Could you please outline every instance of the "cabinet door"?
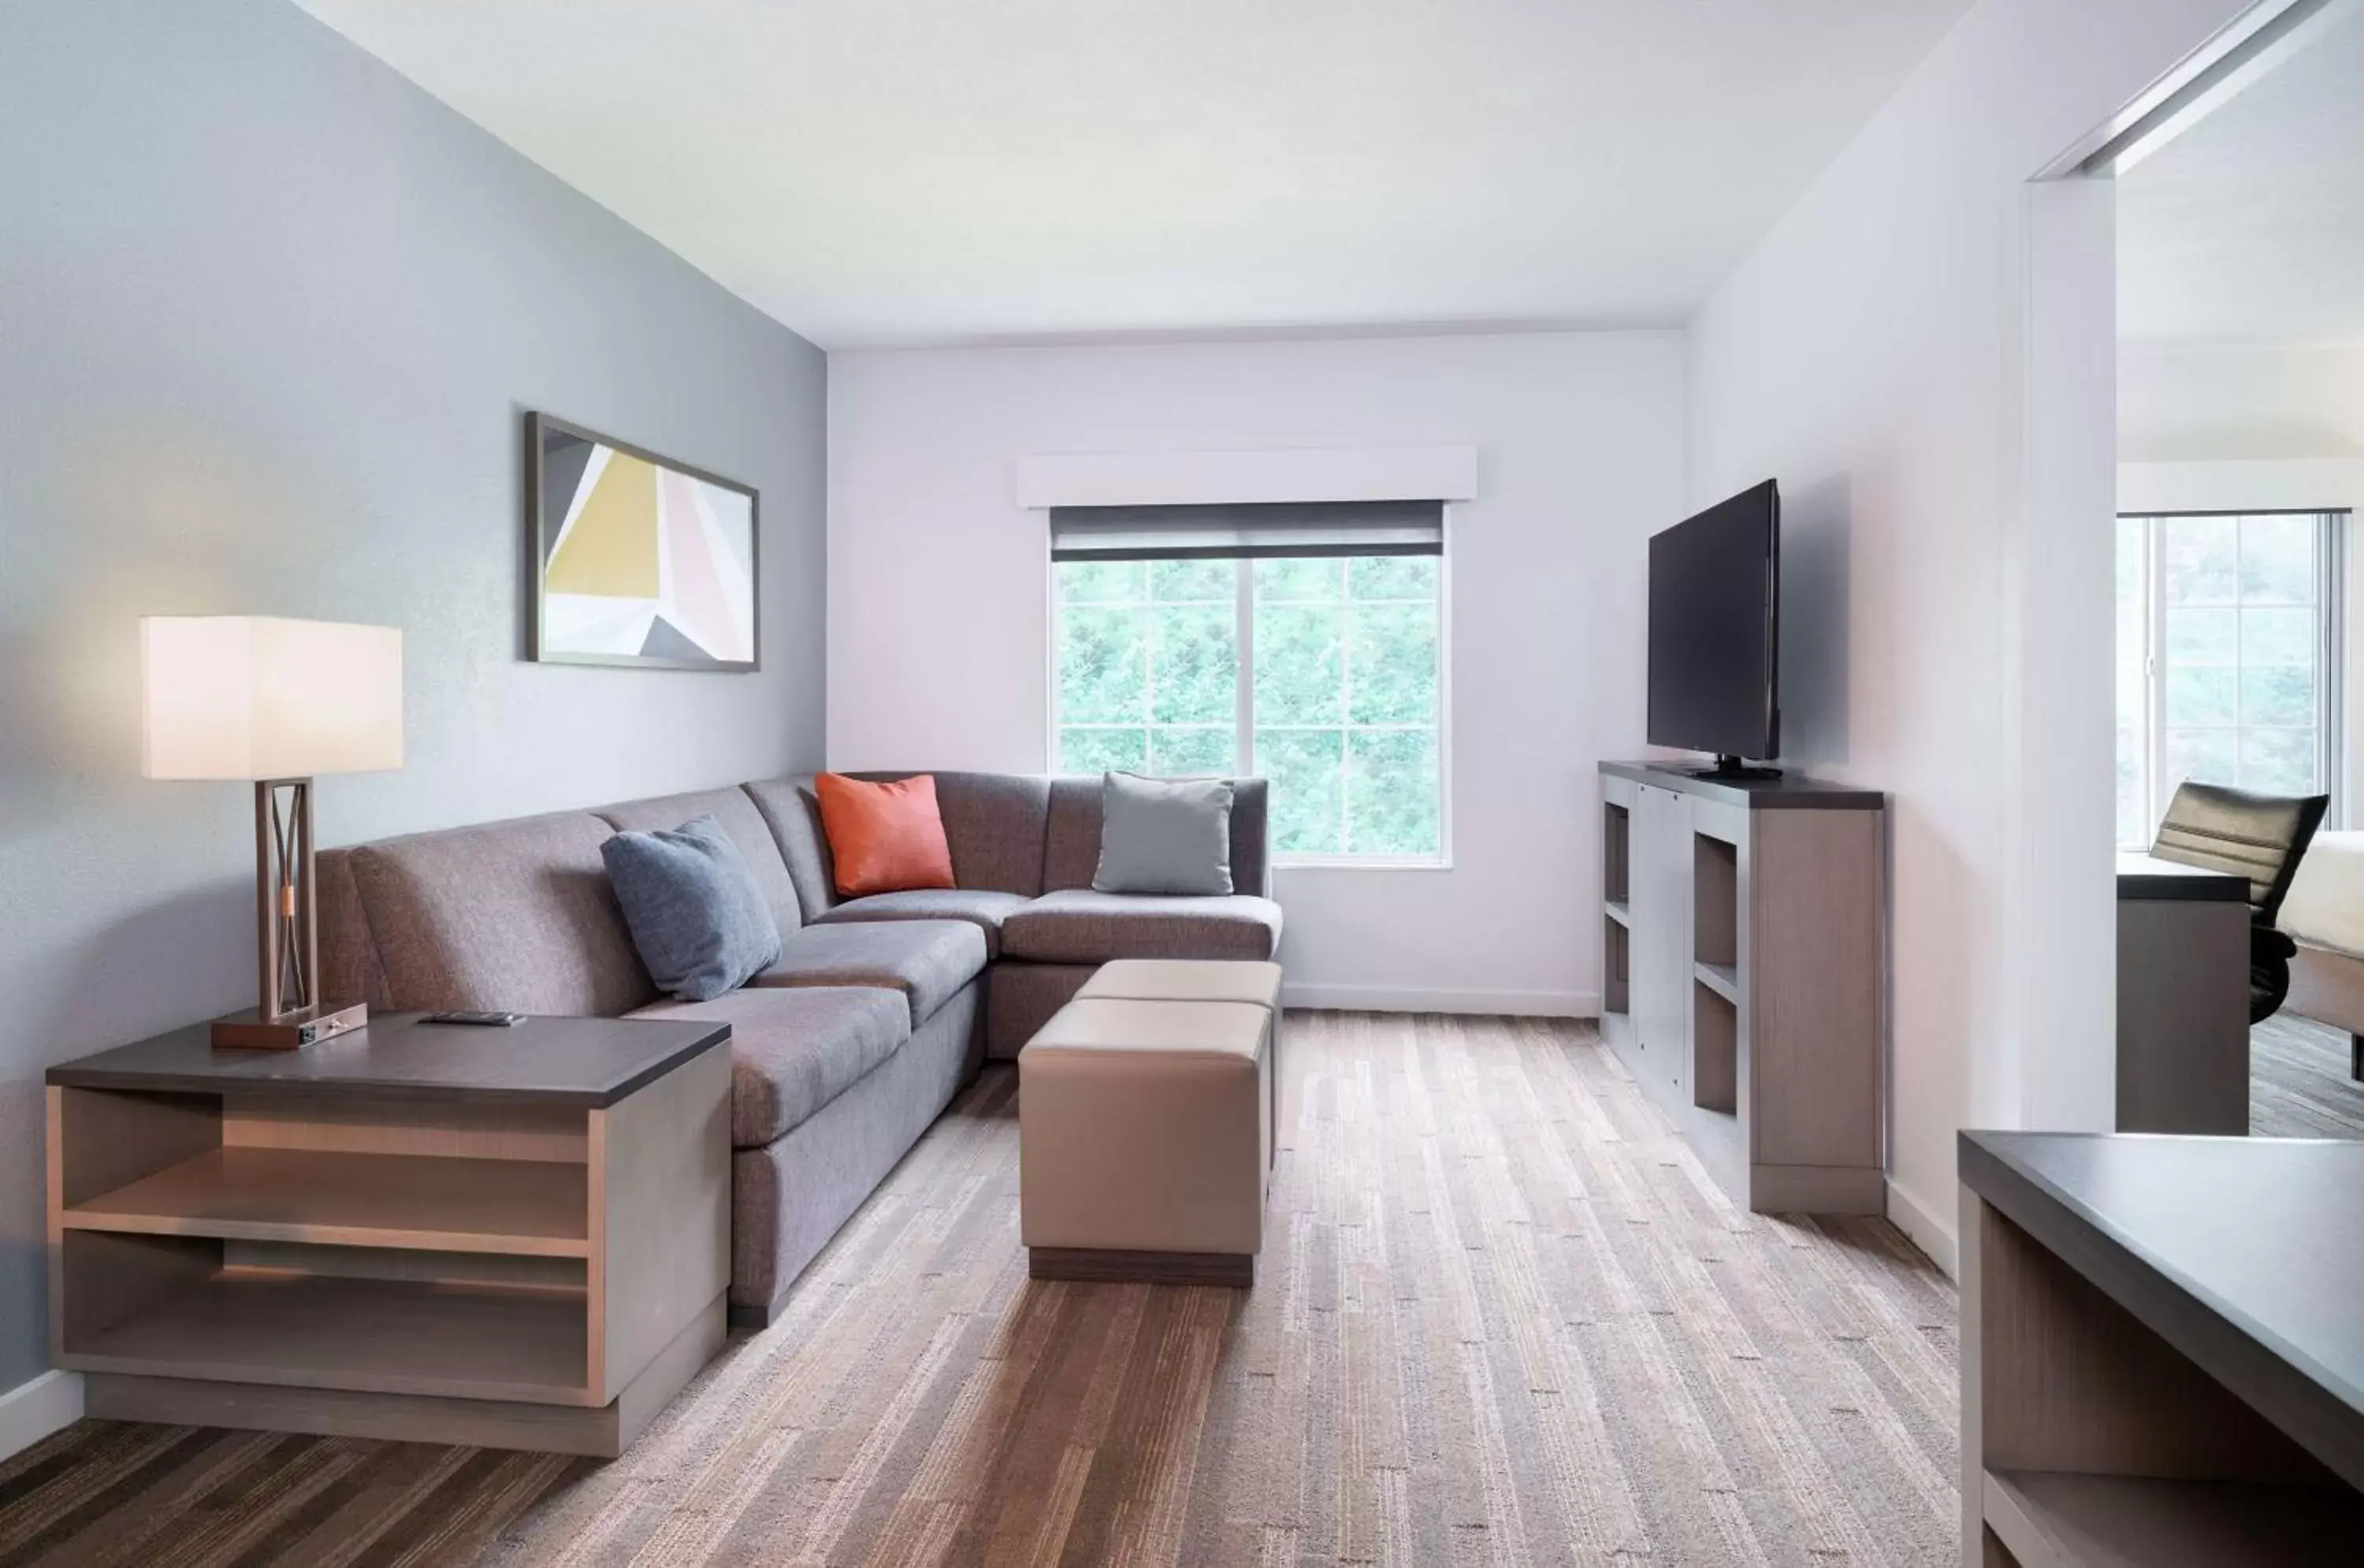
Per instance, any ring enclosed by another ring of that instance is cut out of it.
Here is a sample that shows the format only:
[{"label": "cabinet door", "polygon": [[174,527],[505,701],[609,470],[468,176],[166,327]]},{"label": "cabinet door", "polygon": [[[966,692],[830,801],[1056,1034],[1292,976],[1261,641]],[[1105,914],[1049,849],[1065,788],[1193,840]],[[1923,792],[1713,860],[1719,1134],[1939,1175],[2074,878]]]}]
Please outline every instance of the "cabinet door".
[{"label": "cabinet door", "polygon": [[1633,917],[1632,1010],[1640,1062],[1656,1082],[1687,1090],[1691,992],[1692,896],[1690,798],[1678,793],[1644,785],[1637,792],[1630,872]]}]

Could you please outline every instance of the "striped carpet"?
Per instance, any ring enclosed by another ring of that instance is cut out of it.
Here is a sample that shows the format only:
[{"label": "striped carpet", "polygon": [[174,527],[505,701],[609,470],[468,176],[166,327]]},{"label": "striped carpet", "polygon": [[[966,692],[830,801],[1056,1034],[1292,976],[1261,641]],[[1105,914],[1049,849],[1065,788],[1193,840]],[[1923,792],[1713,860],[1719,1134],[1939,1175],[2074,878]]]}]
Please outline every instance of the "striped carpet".
[{"label": "striped carpet", "polygon": [[2347,1031],[2284,1011],[2251,1029],[2251,1131],[2255,1136],[2364,1140],[2364,1085],[2350,1078],[2350,1040]]},{"label": "striped carpet", "polygon": [[[732,1345],[624,1459],[601,1467],[456,1451],[84,1424],[0,1471],[0,1549],[10,1562],[195,1563],[772,1564],[776,1563],[1934,1563],[1956,1560],[1956,1306],[1951,1287],[1884,1222],[1772,1219],[1734,1212],[1586,1026],[1533,1020],[1292,1014],[1283,1145],[1254,1291],[1031,1284],[1017,1239],[1014,1075],[993,1071],[937,1126],[807,1275],[781,1324]],[[145,1532],[129,1556],[95,1540],[105,1529]]]}]

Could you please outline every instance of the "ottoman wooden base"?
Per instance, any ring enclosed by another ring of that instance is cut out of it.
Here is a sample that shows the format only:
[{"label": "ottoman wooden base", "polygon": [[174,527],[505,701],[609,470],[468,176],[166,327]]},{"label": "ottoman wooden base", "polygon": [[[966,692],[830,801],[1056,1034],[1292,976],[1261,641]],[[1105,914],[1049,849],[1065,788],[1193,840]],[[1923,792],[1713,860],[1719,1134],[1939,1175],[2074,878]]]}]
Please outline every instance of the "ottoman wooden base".
[{"label": "ottoman wooden base", "polygon": [[1089,1283],[1142,1283],[1248,1288],[1254,1284],[1254,1254],[1153,1251],[1105,1249],[1076,1249],[1037,1247],[1029,1249],[1029,1270],[1031,1278]]}]

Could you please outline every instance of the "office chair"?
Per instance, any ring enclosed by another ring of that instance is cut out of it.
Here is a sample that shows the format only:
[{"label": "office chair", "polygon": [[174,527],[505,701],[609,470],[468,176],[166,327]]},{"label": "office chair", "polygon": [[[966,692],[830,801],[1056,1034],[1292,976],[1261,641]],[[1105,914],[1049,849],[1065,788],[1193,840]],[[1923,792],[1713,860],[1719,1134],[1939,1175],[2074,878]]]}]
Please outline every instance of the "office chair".
[{"label": "office chair", "polygon": [[2251,922],[2250,1022],[2260,1022],[2280,1008],[2290,988],[2290,962],[2296,945],[2274,926],[2277,916],[2301,860],[2327,810],[2328,796],[2280,797],[2258,795],[2225,786],[2186,782],[2178,788],[2150,852],[2154,858],[2241,875],[2248,881]]}]

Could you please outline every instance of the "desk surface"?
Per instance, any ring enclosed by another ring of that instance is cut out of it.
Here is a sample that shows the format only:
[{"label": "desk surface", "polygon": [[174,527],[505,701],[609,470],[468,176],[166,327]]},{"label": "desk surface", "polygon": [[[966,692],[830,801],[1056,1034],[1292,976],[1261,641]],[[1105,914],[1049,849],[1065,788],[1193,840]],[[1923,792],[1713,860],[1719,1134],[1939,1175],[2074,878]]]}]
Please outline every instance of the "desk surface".
[{"label": "desk surface", "polygon": [[102,1089],[214,1093],[266,1088],[312,1095],[376,1099],[496,1101],[588,1107],[608,1107],[730,1036],[723,1022],[535,1017],[509,1029],[426,1025],[410,1014],[374,1014],[364,1028],[297,1051],[216,1049],[206,1025],[196,1025],[52,1067],[45,1079],[50,1085]]},{"label": "desk surface", "polygon": [[[2081,1239],[2065,1233],[2081,1224],[2106,1245],[2077,1266],[2141,1318],[2187,1316],[2192,1307],[2232,1326],[2285,1371],[2350,1412],[2364,1417],[2364,1143],[2296,1140],[1964,1131],[1960,1136],[1959,1164],[1963,1183],[2053,1250],[2069,1257]],[[2252,1372],[2213,1365],[2208,1369],[2240,1395]]]},{"label": "desk surface", "polygon": [[2158,859],[2145,853],[2121,853],[2116,856],[2117,896],[2122,900],[2246,902],[2249,894],[2247,879],[2236,874]]}]

